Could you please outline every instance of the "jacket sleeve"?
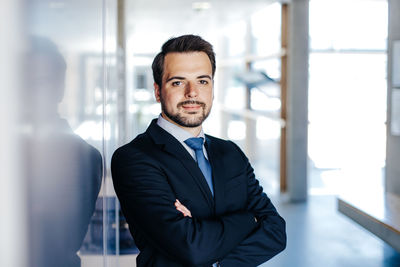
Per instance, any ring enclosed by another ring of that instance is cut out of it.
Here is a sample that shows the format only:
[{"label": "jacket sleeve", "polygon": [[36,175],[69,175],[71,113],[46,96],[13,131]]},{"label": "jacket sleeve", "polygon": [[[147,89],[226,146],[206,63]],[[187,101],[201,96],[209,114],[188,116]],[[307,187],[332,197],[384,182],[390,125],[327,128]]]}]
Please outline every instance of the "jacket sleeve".
[{"label": "jacket sleeve", "polygon": [[258,220],[258,227],[236,247],[220,262],[223,267],[257,266],[267,261],[285,249],[286,245],[286,240],[285,221],[278,213],[270,200],[263,190],[256,178],[255,179],[254,171],[243,152],[235,145],[241,154],[247,166],[247,171],[248,181],[247,185],[248,189],[248,195],[247,210],[253,213]]},{"label": "jacket sleeve", "polygon": [[257,225],[251,212],[245,211],[230,214],[214,219],[200,219],[185,217],[174,206],[176,198],[166,176],[158,165],[140,151],[125,153],[117,150],[112,159],[112,172],[114,187],[121,204],[122,210],[129,224],[136,228],[136,231],[140,231],[147,243],[168,257],[186,265],[193,265],[210,264],[221,258],[238,245]]}]

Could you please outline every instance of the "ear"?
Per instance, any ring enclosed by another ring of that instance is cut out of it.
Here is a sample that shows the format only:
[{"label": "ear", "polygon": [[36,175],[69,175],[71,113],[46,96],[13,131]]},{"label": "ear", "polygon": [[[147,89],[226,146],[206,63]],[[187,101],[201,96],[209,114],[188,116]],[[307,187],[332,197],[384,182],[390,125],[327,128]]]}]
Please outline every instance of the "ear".
[{"label": "ear", "polygon": [[161,89],[158,85],[157,83],[152,84],[154,85],[154,93],[156,101],[159,103],[161,102]]}]

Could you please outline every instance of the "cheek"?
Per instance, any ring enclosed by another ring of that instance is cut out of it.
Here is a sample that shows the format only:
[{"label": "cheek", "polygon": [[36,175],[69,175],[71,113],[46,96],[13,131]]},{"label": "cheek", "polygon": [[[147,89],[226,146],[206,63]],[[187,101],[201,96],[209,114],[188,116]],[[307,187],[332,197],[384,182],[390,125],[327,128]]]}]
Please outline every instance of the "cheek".
[{"label": "cheek", "polygon": [[207,92],[203,95],[203,100],[204,98],[207,102],[211,103],[213,101],[214,97],[214,95],[212,90],[211,90]]},{"label": "cheek", "polygon": [[164,98],[165,105],[174,107],[179,103],[180,99],[180,97],[178,95],[169,93],[170,94],[166,93],[168,94],[163,95],[163,100]]}]

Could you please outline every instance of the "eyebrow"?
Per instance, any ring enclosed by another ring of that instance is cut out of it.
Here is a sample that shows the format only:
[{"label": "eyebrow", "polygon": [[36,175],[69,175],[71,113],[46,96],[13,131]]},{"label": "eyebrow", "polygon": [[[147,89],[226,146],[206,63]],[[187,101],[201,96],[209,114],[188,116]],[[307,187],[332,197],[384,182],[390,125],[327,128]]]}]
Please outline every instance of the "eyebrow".
[{"label": "eyebrow", "polygon": [[185,77],[178,76],[174,76],[169,78],[165,81],[168,82],[175,79],[180,80],[185,80]]},{"label": "eyebrow", "polygon": [[[187,79],[184,77],[178,76],[174,76],[169,78],[165,81],[168,82],[175,79],[179,80],[183,80]],[[211,80],[212,80],[211,76],[209,75],[201,75],[196,78],[198,79],[207,78]]]},{"label": "eyebrow", "polygon": [[198,79],[201,78],[207,78],[211,80],[212,80],[211,76],[207,75],[201,75],[197,77]]}]

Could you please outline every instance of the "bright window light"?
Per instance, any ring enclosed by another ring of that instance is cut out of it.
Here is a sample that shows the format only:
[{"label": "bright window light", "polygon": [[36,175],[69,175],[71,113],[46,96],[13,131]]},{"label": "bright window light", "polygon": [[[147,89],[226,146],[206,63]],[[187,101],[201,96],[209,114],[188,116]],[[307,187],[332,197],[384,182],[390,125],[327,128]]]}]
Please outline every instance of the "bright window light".
[{"label": "bright window light", "polygon": [[246,136],[246,126],[244,121],[234,120],[233,120],[229,122],[228,129],[228,138],[232,140],[244,140]]}]

